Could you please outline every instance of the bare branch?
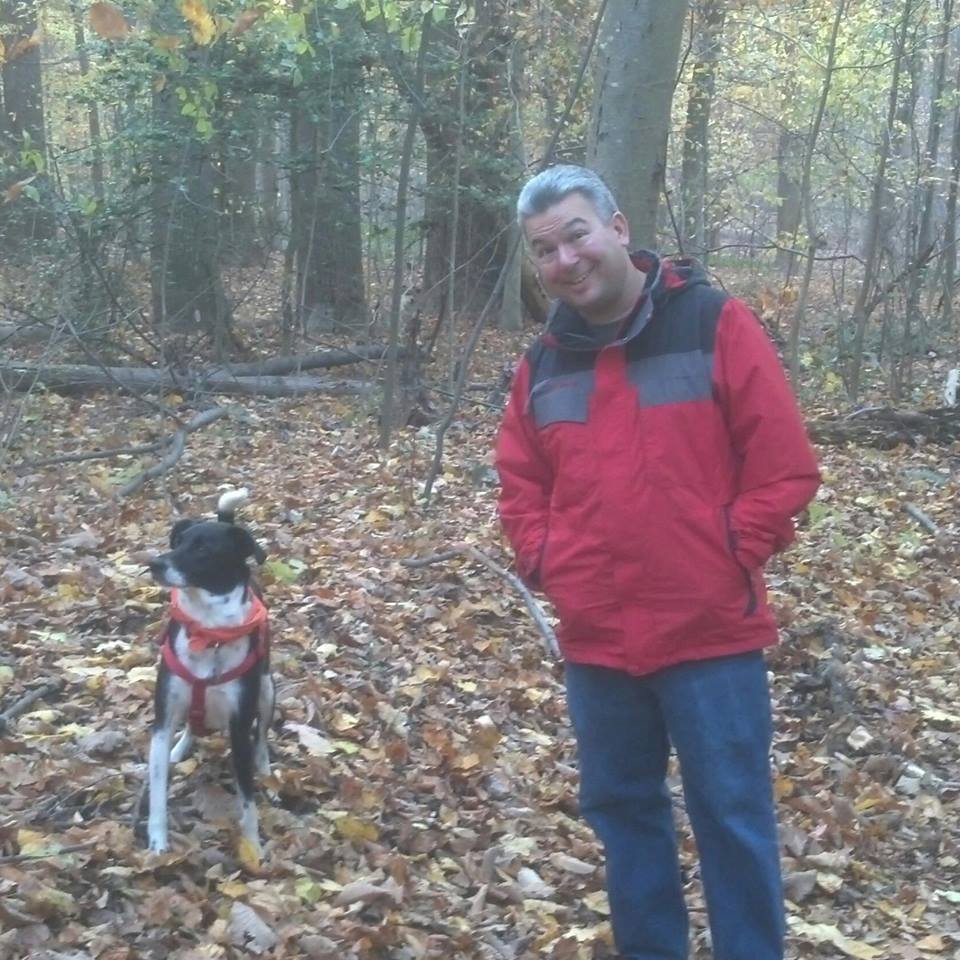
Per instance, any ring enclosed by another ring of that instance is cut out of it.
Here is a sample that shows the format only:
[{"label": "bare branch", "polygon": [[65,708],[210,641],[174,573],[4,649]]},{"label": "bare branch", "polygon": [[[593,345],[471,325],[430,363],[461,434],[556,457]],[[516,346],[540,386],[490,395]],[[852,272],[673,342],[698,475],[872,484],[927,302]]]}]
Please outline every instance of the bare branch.
[{"label": "bare branch", "polygon": [[540,604],[530,591],[516,575],[507,570],[482,551],[470,544],[461,544],[440,553],[421,558],[412,558],[399,561],[404,565],[413,568],[419,568],[453,559],[459,556],[465,556],[479,563],[503,579],[520,593],[528,610],[543,638],[547,655],[553,659],[559,659],[561,655],[556,635],[548,621]]}]

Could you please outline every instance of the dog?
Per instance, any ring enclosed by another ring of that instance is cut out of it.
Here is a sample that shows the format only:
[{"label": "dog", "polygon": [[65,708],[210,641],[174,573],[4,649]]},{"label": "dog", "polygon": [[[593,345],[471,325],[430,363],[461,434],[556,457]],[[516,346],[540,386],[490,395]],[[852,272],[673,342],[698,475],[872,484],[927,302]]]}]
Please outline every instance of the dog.
[{"label": "dog", "polygon": [[[240,835],[259,860],[262,855],[254,793],[254,775],[270,775],[270,763],[266,738],[276,697],[269,665],[269,636],[266,609],[247,562],[251,557],[261,565],[267,556],[247,530],[235,524],[235,509],[248,499],[246,488],[225,492],[218,500],[216,521],[181,519],[170,529],[170,550],[149,562],[149,571],[157,583],[172,588],[170,615],[163,636],[154,701],[154,715],[148,765],[148,808],[147,837],[150,851],[163,852],[169,848],[167,802],[170,764],[187,758],[197,736],[214,729],[229,735],[238,803]],[[171,751],[172,736],[186,723],[182,734]]]}]

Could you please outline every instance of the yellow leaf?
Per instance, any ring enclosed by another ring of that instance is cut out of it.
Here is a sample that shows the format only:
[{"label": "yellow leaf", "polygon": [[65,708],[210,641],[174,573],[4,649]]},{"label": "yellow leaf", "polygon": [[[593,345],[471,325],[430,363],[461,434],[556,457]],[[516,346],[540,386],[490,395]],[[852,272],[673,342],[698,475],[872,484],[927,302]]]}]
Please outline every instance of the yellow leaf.
[{"label": "yellow leaf", "polygon": [[[183,41],[181,37],[170,35],[154,37],[153,44],[156,49],[169,52],[180,46]],[[182,397],[176,394],[172,394],[167,397],[168,402],[172,396],[174,404],[182,403]]]},{"label": "yellow leaf", "polygon": [[6,60],[6,48],[1,38],[0,41],[0,65],[1,67]]},{"label": "yellow leaf", "polygon": [[99,0],[90,7],[90,23],[95,32],[105,39],[118,40],[124,39],[130,34],[131,29],[124,15],[120,9],[105,0]]},{"label": "yellow leaf", "polygon": [[191,24],[191,31],[194,41],[200,45],[209,45],[216,36],[216,27],[213,19],[202,0],[181,0],[180,5],[181,14]]},{"label": "yellow leaf", "polygon": [[258,874],[261,869],[261,857],[260,852],[257,846],[245,837],[240,836],[237,838],[236,849],[237,857],[244,869],[249,873]]},{"label": "yellow leaf", "polygon": [[9,666],[5,665],[0,665],[0,691],[12,682],[14,675],[13,669]]},{"label": "yellow leaf", "polygon": [[932,952],[942,952],[946,947],[943,937],[937,934],[932,934],[916,942],[915,946],[920,950]]},{"label": "yellow leaf", "polygon": [[354,841],[376,841],[379,836],[378,828],[373,824],[351,816],[346,816],[336,819],[335,825],[338,832],[347,839]]},{"label": "yellow leaf", "polygon": [[228,880],[223,882],[219,886],[219,890],[225,895],[234,899],[247,895],[250,891],[246,884],[236,880]]},{"label": "yellow leaf", "polygon": [[17,832],[17,843],[20,853],[29,856],[55,852],[60,849],[60,844],[40,832],[21,828]]},{"label": "yellow leaf", "polygon": [[589,894],[583,897],[583,904],[595,913],[605,916],[609,916],[610,910],[608,898],[605,891],[601,890]]},{"label": "yellow leaf", "polygon": [[66,600],[78,600],[82,599],[84,595],[82,590],[77,584],[61,582],[57,586],[57,592],[60,597]]},{"label": "yellow leaf", "polygon": [[783,774],[779,774],[776,778],[774,786],[775,794],[777,799],[781,800],[792,795],[795,789],[795,784],[793,780]]},{"label": "yellow leaf", "polygon": [[306,903],[311,904],[317,903],[323,896],[326,891],[322,885],[311,878],[305,877],[297,881],[295,885],[295,891],[298,897]]},{"label": "yellow leaf", "polygon": [[78,912],[78,906],[73,896],[66,892],[57,890],[46,886],[42,886],[30,891],[25,898],[25,903],[30,913],[36,914],[44,918],[51,918],[66,915],[71,915]]}]

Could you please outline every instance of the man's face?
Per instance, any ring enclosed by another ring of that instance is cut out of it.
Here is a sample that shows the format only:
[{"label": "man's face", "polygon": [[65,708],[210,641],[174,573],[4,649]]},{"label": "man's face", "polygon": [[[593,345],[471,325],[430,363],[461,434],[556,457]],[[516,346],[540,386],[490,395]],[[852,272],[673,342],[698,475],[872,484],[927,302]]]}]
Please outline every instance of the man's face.
[{"label": "man's face", "polygon": [[634,306],[633,291],[628,289],[628,271],[633,269],[627,250],[629,243],[629,231],[625,217],[618,211],[608,223],[603,223],[593,205],[584,195],[575,191],[542,212],[529,217],[524,223],[524,234],[548,296],[562,300],[574,308],[591,323],[608,323],[620,318]]}]

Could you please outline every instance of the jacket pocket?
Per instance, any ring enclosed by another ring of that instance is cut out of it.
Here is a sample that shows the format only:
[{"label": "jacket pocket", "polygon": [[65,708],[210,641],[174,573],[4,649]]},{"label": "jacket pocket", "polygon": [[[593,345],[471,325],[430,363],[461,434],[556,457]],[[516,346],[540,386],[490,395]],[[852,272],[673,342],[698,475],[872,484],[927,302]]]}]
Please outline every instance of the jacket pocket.
[{"label": "jacket pocket", "polygon": [[744,578],[747,591],[747,601],[744,613],[744,617],[752,616],[757,611],[757,593],[751,570],[740,561],[736,553],[737,535],[732,527],[730,517],[731,505],[727,504],[722,507],[724,526],[726,535],[727,545],[731,558],[740,570]]}]

